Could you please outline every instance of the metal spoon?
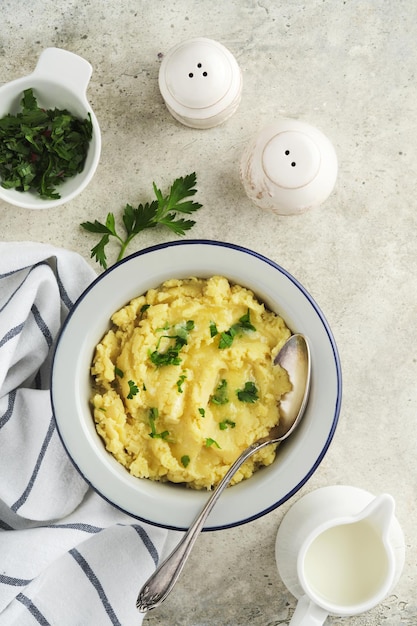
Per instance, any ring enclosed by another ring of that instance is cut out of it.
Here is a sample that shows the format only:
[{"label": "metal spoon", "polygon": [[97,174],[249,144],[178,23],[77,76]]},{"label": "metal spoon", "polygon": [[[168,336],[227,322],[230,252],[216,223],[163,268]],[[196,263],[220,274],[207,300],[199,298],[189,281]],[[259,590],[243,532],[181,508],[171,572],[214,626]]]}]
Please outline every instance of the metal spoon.
[{"label": "metal spoon", "polygon": [[292,385],[292,390],[285,394],[280,402],[280,420],[278,425],[272,428],[269,435],[249,445],[233,464],[215,489],[202,510],[171,554],[156,570],[150,577],[139,592],[136,604],[137,608],[141,613],[145,613],[161,604],[169,594],[177,581],[195,542],[208,516],[225,488],[229,483],[235,473],[247,459],[259,450],[267,445],[282,442],[292,433],[300,421],[306,407],[310,388],[311,368],[310,350],[306,338],[299,333],[291,336],[281,349],[276,358],[274,364],[278,364],[287,371]]}]

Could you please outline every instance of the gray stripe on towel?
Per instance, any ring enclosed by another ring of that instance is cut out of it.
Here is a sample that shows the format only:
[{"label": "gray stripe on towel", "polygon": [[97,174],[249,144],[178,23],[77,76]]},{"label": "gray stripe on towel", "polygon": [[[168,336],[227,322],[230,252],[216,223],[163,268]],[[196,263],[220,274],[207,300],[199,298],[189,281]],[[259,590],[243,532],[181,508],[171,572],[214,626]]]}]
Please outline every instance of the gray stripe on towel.
[{"label": "gray stripe on towel", "polygon": [[20,602],[27,608],[30,613],[41,626],[51,626],[50,624],[35,605],[33,604],[32,600],[20,592],[15,598]]},{"label": "gray stripe on towel", "polygon": [[31,477],[27,486],[20,498],[10,507],[15,513],[25,503],[33,487],[44,457],[53,434],[55,430],[55,423],[53,417],[51,419],[48,430],[44,440],[33,471]]},{"label": "gray stripe on towel", "polygon": [[0,348],[16,336],[21,333],[24,327],[24,322],[9,330],[0,341]]},{"label": "gray stripe on towel", "polygon": [[34,303],[31,308],[31,311],[38,327],[42,333],[44,337],[49,349],[52,345],[53,341],[52,335],[46,323],[43,319],[38,309]]},{"label": "gray stripe on towel", "polygon": [[17,390],[14,390],[8,394],[8,406],[5,413],[0,417],[0,429],[7,423],[12,416],[17,393]]},{"label": "gray stripe on towel", "polygon": [[157,551],[153,543],[146,532],[142,526],[135,524],[131,525],[135,530],[141,539],[143,543],[147,549],[157,567],[159,560],[159,556]]},{"label": "gray stripe on towel", "polygon": [[96,591],[113,626],[122,626],[117,617],[110,603],[98,578],[88,563],[80,553],[74,548],[69,551],[69,552],[81,568],[88,579]]},{"label": "gray stripe on towel", "polygon": [[7,576],[3,574],[0,574],[0,582],[1,584],[5,584],[11,586],[26,587],[31,581],[32,583],[32,579],[23,579]]}]

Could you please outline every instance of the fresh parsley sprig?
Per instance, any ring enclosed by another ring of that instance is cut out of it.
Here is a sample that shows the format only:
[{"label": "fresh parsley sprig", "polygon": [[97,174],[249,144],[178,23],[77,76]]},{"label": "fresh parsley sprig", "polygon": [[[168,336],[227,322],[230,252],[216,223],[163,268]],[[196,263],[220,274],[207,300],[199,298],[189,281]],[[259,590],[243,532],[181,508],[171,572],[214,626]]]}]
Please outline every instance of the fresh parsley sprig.
[{"label": "fresh parsley sprig", "polygon": [[156,199],[149,203],[140,204],[135,208],[128,204],[124,208],[122,218],[125,233],[121,234],[117,231],[114,213],[108,213],[104,224],[98,221],[81,223],[82,227],[89,232],[102,235],[101,239],[91,250],[91,256],[106,270],[107,264],[106,247],[111,237],[115,238],[120,246],[120,251],[116,262],[122,259],[129,244],[135,236],[144,230],[158,225],[162,225],[167,227],[178,236],[182,236],[195,225],[195,221],[178,216],[178,214],[191,214],[201,208],[201,204],[189,199],[197,193],[196,184],[196,176],[195,172],[184,177],[177,178],[173,183],[168,194],[164,195],[154,182],[153,189]]}]

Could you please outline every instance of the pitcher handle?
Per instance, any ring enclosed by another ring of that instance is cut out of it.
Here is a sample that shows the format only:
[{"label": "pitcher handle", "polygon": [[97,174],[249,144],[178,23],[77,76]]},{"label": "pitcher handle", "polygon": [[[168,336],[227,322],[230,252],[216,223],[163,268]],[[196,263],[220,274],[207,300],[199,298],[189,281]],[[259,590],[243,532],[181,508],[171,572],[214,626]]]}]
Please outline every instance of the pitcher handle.
[{"label": "pitcher handle", "polygon": [[36,77],[57,82],[65,86],[79,96],[85,99],[86,90],[92,74],[92,67],[90,63],[83,58],[73,53],[63,49],[51,47],[44,50],[39,57],[36,67],[33,73]]},{"label": "pitcher handle", "polygon": [[328,615],[327,611],[326,611],[311,601],[305,594],[299,600],[289,626],[322,626],[326,620]]}]

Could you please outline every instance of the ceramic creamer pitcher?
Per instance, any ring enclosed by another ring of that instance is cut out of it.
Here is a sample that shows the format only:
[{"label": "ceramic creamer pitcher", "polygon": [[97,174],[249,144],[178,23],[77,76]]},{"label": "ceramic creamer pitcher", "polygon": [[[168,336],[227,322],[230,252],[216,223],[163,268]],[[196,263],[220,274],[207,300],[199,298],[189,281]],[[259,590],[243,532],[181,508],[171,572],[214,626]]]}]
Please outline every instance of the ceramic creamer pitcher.
[{"label": "ceramic creamer pitcher", "polygon": [[388,493],[376,497],[365,491],[352,487],[338,486],[320,489],[303,497],[292,507],[284,518],[278,532],[276,544],[276,555],[278,570],[286,586],[299,600],[290,624],[294,626],[318,626],[324,623],[328,615],[348,616],[366,612],[381,602],[397,583],[404,564],[404,537],[395,515],[395,501]]}]

